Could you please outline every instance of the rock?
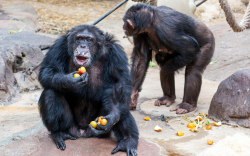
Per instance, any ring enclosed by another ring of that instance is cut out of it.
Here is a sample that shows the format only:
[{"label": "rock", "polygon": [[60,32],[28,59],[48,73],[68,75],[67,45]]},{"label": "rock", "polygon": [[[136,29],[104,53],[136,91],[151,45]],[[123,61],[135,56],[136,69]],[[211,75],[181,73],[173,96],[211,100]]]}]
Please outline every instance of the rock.
[{"label": "rock", "polygon": [[24,72],[26,68],[34,66],[41,62],[44,57],[43,50],[47,49],[53,44],[55,39],[50,37],[44,36],[31,32],[21,31],[23,32],[17,33],[9,34],[7,29],[0,29],[0,104],[8,104],[12,102],[13,98],[20,92],[33,90],[41,88],[41,87],[37,79],[39,70],[37,70],[30,75],[27,75],[24,82]]},{"label": "rock", "polygon": [[39,29],[38,21],[37,20],[38,16],[35,10],[31,5],[25,4],[7,3],[3,3],[2,8],[0,4],[0,20],[1,26],[0,24],[0,29],[6,28],[10,30],[22,30],[35,32],[36,31]]},{"label": "rock", "polygon": [[219,87],[212,100],[211,103],[208,114],[208,117],[217,121],[222,121],[222,123],[227,123],[233,125],[237,125],[250,128],[250,73],[250,69],[244,69],[246,70],[241,70],[236,72],[232,75],[220,83]]}]

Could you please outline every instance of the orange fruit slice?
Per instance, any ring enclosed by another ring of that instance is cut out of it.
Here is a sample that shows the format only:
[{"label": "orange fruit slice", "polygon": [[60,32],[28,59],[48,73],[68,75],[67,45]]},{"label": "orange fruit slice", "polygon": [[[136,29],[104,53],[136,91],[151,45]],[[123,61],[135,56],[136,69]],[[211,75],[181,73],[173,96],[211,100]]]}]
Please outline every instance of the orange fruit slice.
[{"label": "orange fruit slice", "polygon": [[99,117],[98,118],[97,124],[98,122],[100,125],[100,122],[103,116],[101,116]]},{"label": "orange fruit slice", "polygon": [[202,118],[199,116],[197,116],[195,120],[195,121],[199,121],[197,120],[202,121]]},{"label": "orange fruit slice", "polygon": [[154,130],[158,132],[162,131],[162,128],[157,125],[154,129]]},{"label": "orange fruit slice", "polygon": [[208,125],[207,127],[206,125],[206,130],[208,130],[212,129],[212,125]]},{"label": "orange fruit slice", "polygon": [[216,122],[212,123],[216,126],[221,126],[222,123],[220,122],[214,123]]},{"label": "orange fruit slice", "polygon": [[149,121],[150,119],[150,117],[145,117],[144,120]]},{"label": "orange fruit slice", "polygon": [[188,123],[187,126],[189,128],[195,128],[197,126],[193,123]]},{"label": "orange fruit slice", "polygon": [[207,139],[207,143],[208,145],[212,145],[214,143],[211,139]]}]

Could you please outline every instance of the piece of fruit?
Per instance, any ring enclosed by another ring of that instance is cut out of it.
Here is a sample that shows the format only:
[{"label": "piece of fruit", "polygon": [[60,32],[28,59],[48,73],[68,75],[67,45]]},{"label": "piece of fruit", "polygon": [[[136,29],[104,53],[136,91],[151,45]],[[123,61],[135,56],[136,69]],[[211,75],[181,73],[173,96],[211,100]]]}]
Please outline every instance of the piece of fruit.
[{"label": "piece of fruit", "polygon": [[90,124],[94,129],[95,127],[96,129],[97,125],[96,121],[91,121]]},{"label": "piece of fruit", "polygon": [[100,125],[100,122],[103,116],[101,116],[99,117],[98,118],[97,124],[98,122]]},{"label": "piece of fruit", "polygon": [[212,145],[214,143],[211,139],[207,139],[207,143],[208,145]]},{"label": "piece of fruit", "polygon": [[209,125],[210,122],[207,120],[205,124],[208,125]]},{"label": "piece of fruit", "polygon": [[197,116],[195,120],[197,121],[199,121],[197,120],[202,121],[202,118],[199,116]]},{"label": "piece of fruit", "polygon": [[189,128],[195,128],[197,126],[193,123],[188,123],[187,126]]},{"label": "piece of fruit", "polygon": [[72,76],[75,78],[79,77],[81,76],[77,73],[76,73]]},{"label": "piece of fruit", "polygon": [[208,130],[212,129],[212,125],[208,125],[207,127],[206,125],[206,130]]},{"label": "piece of fruit", "polygon": [[220,122],[214,123],[216,122],[212,123],[216,126],[221,126],[222,123]]},{"label": "piece of fruit", "polygon": [[154,130],[158,132],[162,131],[162,128],[157,125],[158,126],[155,126]]},{"label": "piece of fruit", "polygon": [[78,69],[78,74],[82,75],[83,74],[87,71],[86,70],[84,67],[82,67]]},{"label": "piece of fruit", "polygon": [[145,117],[144,120],[149,121],[150,119],[150,117]]},{"label": "piece of fruit", "polygon": [[177,131],[177,135],[179,136],[183,136],[183,133],[181,131]]},{"label": "piece of fruit", "polygon": [[104,126],[107,124],[107,120],[105,119],[101,119],[100,123],[103,127]]}]

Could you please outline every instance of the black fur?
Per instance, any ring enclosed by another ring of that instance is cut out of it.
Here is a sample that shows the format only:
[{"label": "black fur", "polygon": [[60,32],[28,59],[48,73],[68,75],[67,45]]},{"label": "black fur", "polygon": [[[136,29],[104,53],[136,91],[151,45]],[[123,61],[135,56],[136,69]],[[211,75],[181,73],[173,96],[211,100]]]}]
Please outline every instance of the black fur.
[{"label": "black fur", "polygon": [[[128,66],[128,61],[125,53],[123,49],[117,42],[112,35],[106,34],[95,26],[83,25],[79,25],[71,29],[68,34],[60,37],[50,49],[46,55],[41,65],[39,77],[39,80],[44,89],[39,101],[40,114],[45,125],[50,132],[58,148],[65,149],[65,144],[63,140],[70,138],[73,139],[80,137],[91,137],[94,133],[100,137],[108,136],[112,130],[119,142],[116,150],[124,150],[136,154],[136,150],[138,142],[138,130],[134,119],[130,113],[128,105],[130,101],[131,87],[131,81]],[[76,78],[70,78],[70,74],[78,69],[73,62],[74,56],[74,35],[85,30],[93,33],[97,40],[93,42],[93,48],[90,49],[92,58],[90,66],[86,67],[88,75],[88,79],[82,87],[76,87],[78,83],[73,82]],[[109,121],[106,126],[97,125],[102,129],[99,130],[93,129],[88,124],[99,116],[103,116]]]}]

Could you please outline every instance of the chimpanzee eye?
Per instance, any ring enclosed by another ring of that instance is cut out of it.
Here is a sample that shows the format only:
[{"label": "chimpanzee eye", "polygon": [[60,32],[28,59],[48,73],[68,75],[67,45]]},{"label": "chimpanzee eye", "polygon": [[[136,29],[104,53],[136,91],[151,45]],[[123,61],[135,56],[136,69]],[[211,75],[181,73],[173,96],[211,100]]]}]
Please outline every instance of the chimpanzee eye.
[{"label": "chimpanzee eye", "polygon": [[86,40],[89,42],[92,40],[89,38]]},{"label": "chimpanzee eye", "polygon": [[78,40],[83,40],[83,38],[82,37],[78,37],[77,41]]}]

